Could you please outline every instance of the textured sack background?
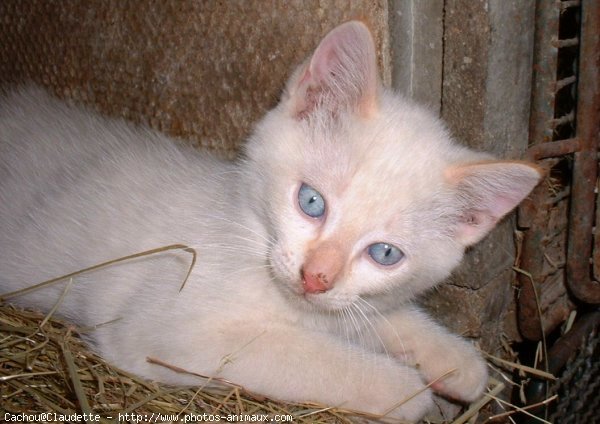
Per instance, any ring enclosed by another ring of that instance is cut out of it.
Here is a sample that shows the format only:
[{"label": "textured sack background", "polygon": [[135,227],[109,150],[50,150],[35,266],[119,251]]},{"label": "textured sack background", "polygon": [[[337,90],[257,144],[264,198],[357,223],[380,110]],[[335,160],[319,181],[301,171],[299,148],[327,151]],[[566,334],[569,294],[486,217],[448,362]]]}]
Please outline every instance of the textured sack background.
[{"label": "textured sack background", "polygon": [[[160,131],[189,140],[193,143],[232,156],[256,120],[275,104],[288,75],[314,48],[322,36],[337,24],[353,18],[360,18],[368,22],[375,34],[380,52],[385,52],[387,13],[385,1],[321,1],[317,0],[233,1],[186,1],[108,0],[104,1],[50,0],[1,0],[0,8],[0,83],[13,83],[30,80],[51,88],[59,96],[77,99],[93,105],[103,113],[149,124]],[[380,53],[380,66],[387,69],[386,58]]]},{"label": "textured sack background", "polygon": [[[323,35],[340,23],[356,17],[366,21],[374,33],[384,82],[437,110],[459,141],[507,157],[521,157],[527,144],[534,0],[436,0],[420,1],[398,0],[168,0],[162,1],[140,0],[0,0],[0,86],[32,81],[50,88],[58,95],[84,102],[106,114],[146,123],[159,130],[232,158],[250,131],[253,123],[275,104],[290,72],[309,55]],[[512,266],[514,262],[513,220],[506,220],[491,236],[470,251],[465,262],[448,283],[432,293],[426,303],[436,317],[458,333],[481,340],[483,347],[491,353],[501,348],[498,334],[507,333],[509,340],[519,339],[515,320]]]}]

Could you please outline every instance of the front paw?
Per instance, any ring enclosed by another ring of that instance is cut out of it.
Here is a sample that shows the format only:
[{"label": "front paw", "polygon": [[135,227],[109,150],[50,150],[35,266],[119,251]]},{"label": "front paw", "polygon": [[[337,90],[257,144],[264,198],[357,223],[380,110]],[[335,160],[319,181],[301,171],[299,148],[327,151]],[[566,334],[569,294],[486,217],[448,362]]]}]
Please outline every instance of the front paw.
[{"label": "front paw", "polygon": [[360,383],[351,385],[349,389],[358,389],[355,399],[349,398],[344,404],[348,409],[363,412],[384,418],[390,418],[404,422],[417,422],[434,407],[431,389],[425,388],[421,374],[412,367],[400,366],[396,363],[381,364],[377,369],[372,369],[368,376],[362,375]]},{"label": "front paw", "polygon": [[427,413],[433,409],[434,405],[431,389],[425,388],[421,375],[415,369],[407,367],[400,367],[386,373],[388,387],[383,386],[383,392],[377,396],[379,402],[383,402],[386,406],[380,414],[385,413],[385,417],[399,419],[405,422],[418,422]]},{"label": "front paw", "polygon": [[478,399],[483,393],[487,385],[488,377],[487,365],[480,355],[470,343],[460,339],[453,343],[435,360],[427,365],[423,364],[423,371],[428,381],[432,381],[437,380],[430,386],[433,390],[446,397],[467,402],[472,402]]}]

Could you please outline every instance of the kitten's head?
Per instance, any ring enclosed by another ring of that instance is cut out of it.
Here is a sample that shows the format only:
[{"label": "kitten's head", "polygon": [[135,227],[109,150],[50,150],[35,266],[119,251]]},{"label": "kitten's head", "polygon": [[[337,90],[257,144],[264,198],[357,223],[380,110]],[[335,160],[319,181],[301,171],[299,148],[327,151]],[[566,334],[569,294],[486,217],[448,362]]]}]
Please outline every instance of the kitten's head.
[{"label": "kitten's head", "polygon": [[439,120],[426,111],[381,87],[377,74],[375,47],[369,30],[361,22],[349,22],[336,28],[325,37],[309,60],[299,67],[288,83],[281,103],[262,120],[247,146],[248,169],[256,178],[253,189],[259,216],[275,241],[268,258],[277,284],[292,298],[325,310],[342,308],[359,299],[393,297],[396,302],[410,299],[444,279],[461,260],[466,247],[482,239],[502,217],[514,208],[540,180],[541,171],[526,162],[498,161],[455,144]]}]

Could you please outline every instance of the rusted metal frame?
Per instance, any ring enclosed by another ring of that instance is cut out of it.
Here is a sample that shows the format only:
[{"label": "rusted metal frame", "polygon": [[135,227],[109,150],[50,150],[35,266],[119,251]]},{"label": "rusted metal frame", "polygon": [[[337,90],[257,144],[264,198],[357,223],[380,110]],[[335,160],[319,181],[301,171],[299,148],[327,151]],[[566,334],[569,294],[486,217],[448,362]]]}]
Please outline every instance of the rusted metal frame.
[{"label": "rusted metal frame", "polygon": [[595,219],[596,230],[594,234],[594,246],[593,267],[594,277],[596,281],[600,281],[600,219],[600,194],[597,193],[596,200],[596,221]]},{"label": "rusted metal frame", "polygon": [[531,146],[528,150],[527,155],[531,160],[539,160],[554,157],[558,157],[577,152],[581,149],[579,138],[576,137],[567,139],[543,143]]},{"label": "rusted metal frame", "polygon": [[[529,156],[535,159],[554,156],[557,150],[563,150],[563,142],[552,142],[553,130],[548,123],[554,119],[555,108],[556,76],[558,49],[554,42],[559,35],[560,2],[546,1],[536,1],[535,47],[533,64],[534,76],[532,83],[532,99],[529,134],[530,140]],[[540,286],[544,260],[543,241],[545,237],[544,224],[547,219],[545,205],[547,198],[547,187],[541,183],[520,206],[518,219],[519,227],[528,229],[524,233],[521,258],[519,266],[529,274],[519,273],[520,290],[518,304],[519,327],[522,335],[527,339],[538,340],[542,338],[542,327],[538,309],[536,287]]]},{"label": "rusted metal frame", "polygon": [[[580,347],[587,337],[595,331],[599,331],[600,327],[600,311],[594,311],[580,317],[570,330],[565,335],[561,336],[548,352],[548,371],[558,377],[569,360]],[[531,380],[527,387],[526,397],[528,405],[533,405],[542,401],[547,397],[546,387],[547,381],[543,380]],[[544,412],[545,406],[529,409],[529,412],[540,417]],[[528,424],[539,423],[539,420],[531,419],[525,422]]]},{"label": "rusted metal frame", "polygon": [[561,10],[562,11],[567,9],[571,7],[575,7],[580,5],[580,0],[562,0],[560,4]]},{"label": "rusted metal frame", "polygon": [[[599,236],[595,240],[595,248],[592,249],[593,237],[595,190],[598,173],[597,165],[600,128],[600,37],[600,2],[593,0],[582,1],[582,28],[580,38],[569,40],[565,43],[557,41],[560,10],[565,8],[565,3],[538,1],[536,8],[536,56],[534,60],[535,75],[530,130],[530,146],[528,158],[535,160],[572,154],[574,159],[572,179],[566,272],[568,286],[573,296],[585,303],[600,304],[600,284],[593,280],[590,268],[590,257],[600,258]],[[542,282],[544,223],[547,218],[544,203],[546,199],[545,187],[539,186],[519,210],[519,225],[529,229],[524,236],[521,267],[530,274],[520,274],[521,291],[519,298],[519,323],[521,332],[527,339],[538,340],[542,337],[542,327],[539,315],[536,289]],[[552,141],[552,132],[557,121],[554,117],[554,96],[558,90],[575,82],[577,78],[571,77],[556,81],[558,47],[580,44],[576,127],[578,136],[564,140]],[[594,262],[594,275],[600,275],[600,265]],[[575,6],[580,2],[568,2]]]},{"label": "rusted metal frame", "polygon": [[571,195],[566,273],[568,286],[574,296],[585,303],[600,304],[600,284],[592,278],[590,260],[592,256],[595,195],[595,190],[598,174],[598,146],[600,141],[600,4],[597,0],[587,0],[582,2],[582,20],[577,109],[577,136],[581,148],[574,155]]},{"label": "rusted metal frame", "polygon": [[557,376],[573,355],[581,346],[584,340],[592,334],[595,329],[600,329],[600,309],[589,313],[580,317],[570,330],[558,339],[557,341],[548,352],[549,364],[549,372]]}]

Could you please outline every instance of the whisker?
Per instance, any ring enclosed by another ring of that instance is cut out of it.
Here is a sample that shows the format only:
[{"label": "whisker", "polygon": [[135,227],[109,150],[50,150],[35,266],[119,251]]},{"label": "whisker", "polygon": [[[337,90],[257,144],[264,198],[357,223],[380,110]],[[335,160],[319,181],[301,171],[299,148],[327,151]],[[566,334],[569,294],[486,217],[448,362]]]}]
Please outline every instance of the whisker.
[{"label": "whisker", "polygon": [[343,321],[343,326],[346,339],[346,344],[350,345],[351,344],[350,339],[349,329],[348,320],[347,307],[345,307],[341,309],[341,310]]},{"label": "whisker", "polygon": [[[354,308],[360,313],[364,320],[368,325],[368,326],[375,335],[384,351],[385,355],[389,358],[389,353],[387,350],[386,346],[377,329],[371,320],[365,312],[360,308],[360,304],[353,303]],[[358,299],[361,300],[360,296]]]},{"label": "whisker", "polygon": [[250,238],[244,237],[238,234],[233,234],[229,236],[234,238],[252,243],[260,247],[268,248],[273,246],[276,240],[272,240],[264,245],[262,241],[252,239]]},{"label": "whisker", "polygon": [[404,344],[401,337],[398,332],[396,328],[390,322],[378,309],[369,302],[362,297],[358,296],[358,300],[363,304],[371,309],[374,313],[378,315],[382,320],[391,330],[398,341],[401,347],[403,355],[407,356],[407,352]]},{"label": "whisker", "polygon": [[231,252],[235,253],[248,254],[262,258],[264,258],[267,256],[267,252],[265,249],[264,251],[256,248],[245,246],[227,244],[215,243],[210,244],[205,244],[202,246],[206,249],[223,251],[224,252]]},{"label": "whisker", "polygon": [[347,308],[349,315],[355,331],[356,336],[358,337],[358,341],[360,345],[364,346],[365,342],[363,336],[360,326],[352,309],[352,304],[350,304]]},{"label": "whisker", "polygon": [[204,217],[222,221],[226,222],[230,224],[235,225],[259,237],[268,243],[272,243],[274,241],[270,238],[269,238],[255,230],[237,221],[232,220],[227,218],[215,215],[202,214],[197,216]]},{"label": "whisker", "polygon": [[234,275],[239,273],[244,272],[259,270],[269,270],[272,268],[270,264],[264,264],[260,265],[250,266],[247,267],[239,268],[223,276],[223,278],[228,278]]}]

